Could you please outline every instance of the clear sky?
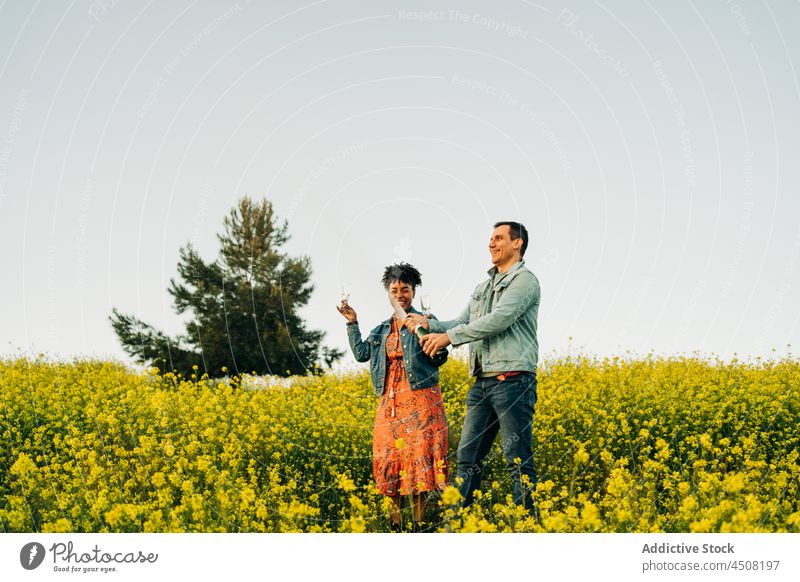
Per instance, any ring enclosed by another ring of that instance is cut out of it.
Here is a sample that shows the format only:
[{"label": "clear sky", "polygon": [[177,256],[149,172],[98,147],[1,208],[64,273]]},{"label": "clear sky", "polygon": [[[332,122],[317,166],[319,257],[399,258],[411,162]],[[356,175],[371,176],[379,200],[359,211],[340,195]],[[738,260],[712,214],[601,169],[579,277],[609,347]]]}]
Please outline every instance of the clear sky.
[{"label": "clear sky", "polygon": [[532,235],[525,263],[541,280],[540,343],[544,356],[579,349],[601,355],[624,353],[752,355],[784,354],[800,335],[800,37],[800,3],[794,1],[556,2],[345,2],[134,2],[127,0],[7,0],[0,5],[0,352],[125,357],[107,319],[113,306],[173,333],[183,328],[166,291],[182,245],[192,240],[207,260],[214,258],[223,217],[242,194],[268,198],[291,228],[290,254],[311,256],[316,291],[303,314],[312,326],[328,331],[327,344],[347,347],[343,320],[334,308],[343,279],[352,287],[351,301],[366,329],[390,315],[379,280],[384,266],[403,258],[419,268],[437,316],[456,316],[490,265],[487,245],[493,221],[522,220]]}]

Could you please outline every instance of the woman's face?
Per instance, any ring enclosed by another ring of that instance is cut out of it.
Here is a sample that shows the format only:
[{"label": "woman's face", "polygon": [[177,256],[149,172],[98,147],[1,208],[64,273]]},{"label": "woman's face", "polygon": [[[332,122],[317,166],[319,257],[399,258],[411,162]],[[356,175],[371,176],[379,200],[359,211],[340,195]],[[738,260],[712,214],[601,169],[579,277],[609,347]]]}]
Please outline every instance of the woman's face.
[{"label": "woman's face", "polygon": [[407,283],[400,281],[394,281],[389,286],[389,293],[399,304],[405,311],[409,311],[415,292],[413,287]]}]

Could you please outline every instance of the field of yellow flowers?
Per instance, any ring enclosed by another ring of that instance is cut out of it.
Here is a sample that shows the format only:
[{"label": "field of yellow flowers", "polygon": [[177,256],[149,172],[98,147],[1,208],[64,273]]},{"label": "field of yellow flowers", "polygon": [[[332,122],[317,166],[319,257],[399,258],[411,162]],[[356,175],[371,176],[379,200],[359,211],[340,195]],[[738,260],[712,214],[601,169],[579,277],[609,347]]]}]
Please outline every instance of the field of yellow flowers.
[{"label": "field of yellow flowers", "polygon": [[[366,374],[296,377],[289,386],[252,390],[239,377],[224,381],[135,372],[116,362],[80,361],[68,364],[19,358],[0,361],[0,526],[4,532],[267,532],[388,531],[386,500],[374,492],[371,471],[371,432],[376,402]],[[453,486],[429,502],[429,524],[433,531],[630,532],[800,532],[800,360],[725,362],[692,358],[598,359],[578,356],[547,362],[541,367],[533,439],[539,484],[535,494],[539,519],[527,516],[509,502],[510,484],[497,442],[488,457],[481,496],[468,511],[458,509],[458,492]],[[448,416],[452,456],[458,441],[469,380],[464,362],[452,359],[441,371]]]}]

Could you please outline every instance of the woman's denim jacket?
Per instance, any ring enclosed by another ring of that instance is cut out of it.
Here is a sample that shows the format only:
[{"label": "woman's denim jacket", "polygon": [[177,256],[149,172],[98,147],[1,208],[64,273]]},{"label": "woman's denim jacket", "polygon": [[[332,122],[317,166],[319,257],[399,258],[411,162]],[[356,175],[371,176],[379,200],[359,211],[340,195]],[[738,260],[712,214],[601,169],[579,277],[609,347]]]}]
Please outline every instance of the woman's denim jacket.
[{"label": "woman's denim jacket", "polygon": [[[357,323],[347,323],[347,330],[350,348],[355,358],[358,362],[370,361],[371,380],[377,396],[381,396],[384,391],[387,361],[386,348],[386,340],[391,330],[391,317],[371,330],[366,339],[362,341],[359,327]],[[438,368],[448,359],[448,352],[444,350],[431,358],[423,352],[417,335],[411,332],[403,325],[400,332],[404,363],[411,389],[416,390],[431,387],[439,383],[439,375]],[[420,313],[411,306],[410,313]]]}]

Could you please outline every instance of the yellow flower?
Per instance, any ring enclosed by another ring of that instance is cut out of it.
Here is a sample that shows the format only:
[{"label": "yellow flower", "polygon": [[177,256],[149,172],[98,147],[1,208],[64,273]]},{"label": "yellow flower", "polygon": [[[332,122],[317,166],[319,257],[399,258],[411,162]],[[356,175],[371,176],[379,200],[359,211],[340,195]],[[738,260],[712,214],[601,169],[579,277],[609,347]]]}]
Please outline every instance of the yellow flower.
[{"label": "yellow flower", "polygon": [[249,504],[256,500],[256,493],[251,487],[247,487],[242,490],[241,495],[241,499],[244,504]]},{"label": "yellow flower", "polygon": [[45,523],[42,527],[42,531],[46,533],[68,533],[73,531],[73,527],[71,522],[65,518],[58,518],[55,522]]},{"label": "yellow flower", "polygon": [[402,438],[397,438],[395,442],[395,446],[396,448],[401,450],[405,448],[406,447],[406,443],[404,439]]},{"label": "yellow flower", "polygon": [[442,502],[446,505],[455,505],[459,503],[462,497],[458,489],[452,486],[447,486],[442,494]]},{"label": "yellow flower", "polygon": [[590,457],[588,453],[585,450],[581,445],[574,455],[574,460],[579,464],[585,464],[589,461]]},{"label": "yellow flower", "polygon": [[157,472],[152,475],[151,482],[157,487],[162,487],[166,482],[163,472]]},{"label": "yellow flower", "polygon": [[338,487],[346,492],[352,491],[356,489],[356,486],[352,479],[348,475],[340,474],[337,480]]},{"label": "yellow flower", "polygon": [[583,526],[592,531],[598,531],[602,526],[602,522],[600,518],[598,509],[593,503],[586,503],[581,512],[581,519]]},{"label": "yellow flower", "polygon": [[10,470],[12,475],[25,475],[36,470],[37,469],[36,465],[27,454],[21,452],[16,462],[12,466]]},{"label": "yellow flower", "polygon": [[725,490],[729,493],[736,493],[743,489],[745,485],[745,476],[741,473],[736,473],[726,476],[724,483]]}]

